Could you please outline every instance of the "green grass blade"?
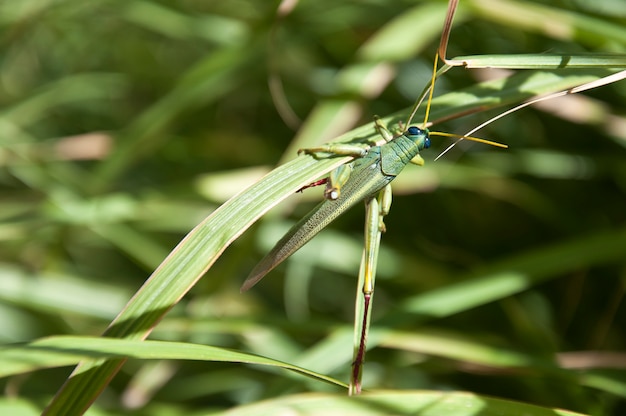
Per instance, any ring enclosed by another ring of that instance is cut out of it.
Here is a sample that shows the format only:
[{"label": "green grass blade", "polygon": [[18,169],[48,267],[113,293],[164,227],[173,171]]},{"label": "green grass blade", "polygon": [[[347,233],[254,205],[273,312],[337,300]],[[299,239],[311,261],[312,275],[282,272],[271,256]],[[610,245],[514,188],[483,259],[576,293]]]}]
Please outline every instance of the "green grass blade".
[{"label": "green grass blade", "polygon": [[[243,52],[244,44],[224,48],[212,54],[197,63],[182,76],[180,81],[171,91],[149,107],[141,114],[120,134],[119,143],[114,153],[101,164],[93,178],[92,187],[99,188],[110,182],[136,162],[139,157],[144,158],[156,150],[167,136],[165,133],[170,125],[183,111],[207,104],[227,94],[236,83],[238,74],[247,66],[254,64],[256,57],[254,53]],[[259,47],[249,47],[253,51],[258,51]]]},{"label": "green grass blade", "polygon": [[554,276],[555,273],[562,273],[597,264],[602,264],[624,258],[626,254],[626,228],[609,231],[543,247],[539,247],[529,252],[520,254],[512,258],[494,262],[488,270],[479,270],[461,279],[458,283],[415,296],[398,308],[402,311],[386,317],[395,323],[395,318],[406,319],[411,315],[417,315],[427,319],[435,317],[439,318],[452,315],[468,309],[501,299],[529,288],[534,284]]},{"label": "green grass blade", "polygon": [[512,69],[576,69],[599,68],[626,68],[626,55],[619,54],[510,54],[508,55],[489,55],[461,56],[450,59],[457,65],[469,68],[489,68]]},{"label": "green grass blade", "polygon": [[499,25],[510,25],[520,30],[542,33],[553,38],[590,45],[600,45],[605,46],[611,43],[626,45],[626,32],[623,25],[611,22],[606,20],[556,7],[526,1],[504,0],[473,0],[466,5],[476,17],[481,17]]},{"label": "green grass blade", "polygon": [[0,349],[0,377],[4,377],[49,368],[74,365],[83,360],[92,359],[104,359],[177,360],[190,360],[241,363],[278,367],[292,371],[345,388],[345,384],[326,376],[289,364],[267,358],[216,347],[187,343],[152,341],[124,340],[94,337],[60,336],[40,339],[18,346],[5,346]]},{"label": "green grass blade", "polygon": [[582,416],[581,414],[564,410],[541,407],[517,402],[498,399],[462,392],[416,391],[377,391],[354,397],[342,397],[335,395],[308,394],[289,396],[246,406],[242,406],[222,414],[230,416],[272,416],[282,412],[288,412],[300,415],[317,415],[340,416],[348,415],[371,416],[377,415],[468,416],[476,415],[487,416]]},{"label": "green grass blade", "polygon": [[[483,82],[467,88],[436,97],[432,100],[430,117],[433,124],[437,124],[444,121],[462,116],[524,101],[533,97],[539,96],[569,89],[601,78],[612,73],[606,70],[585,70],[523,71],[508,77]],[[389,125],[406,120],[410,110],[406,109],[382,119]],[[424,109],[420,107],[413,120],[419,120],[423,117]]]}]

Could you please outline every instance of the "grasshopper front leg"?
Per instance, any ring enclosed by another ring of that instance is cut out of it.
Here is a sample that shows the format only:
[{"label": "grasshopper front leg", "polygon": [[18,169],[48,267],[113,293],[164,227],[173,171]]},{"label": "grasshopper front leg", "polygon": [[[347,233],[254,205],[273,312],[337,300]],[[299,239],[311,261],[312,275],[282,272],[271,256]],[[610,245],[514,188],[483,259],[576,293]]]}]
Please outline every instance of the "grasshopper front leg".
[{"label": "grasshopper front leg", "polygon": [[385,141],[385,142],[389,142],[394,139],[394,134],[387,128],[385,124],[379,117],[375,117],[375,121],[374,126],[376,130],[379,134]]},{"label": "grasshopper front leg", "polygon": [[352,156],[356,158],[362,157],[366,155],[369,149],[370,145],[359,145],[344,143],[329,143],[318,147],[299,149],[298,154],[304,153],[315,156],[319,153],[326,153],[341,156]]},{"label": "grasshopper front leg", "polygon": [[[352,156],[356,158],[363,158],[368,152],[371,146],[367,145],[357,145],[341,143],[332,143],[312,148],[299,149],[298,153],[304,153],[316,156],[319,153],[325,153],[342,156]],[[349,163],[341,166],[332,171],[327,179],[320,183],[315,183],[315,185],[319,184],[326,183],[326,188],[324,192],[325,199],[336,200],[340,195],[342,186],[348,182],[353,167],[353,163]],[[390,142],[395,136],[388,130],[381,118],[375,117],[374,127],[385,142]],[[418,156],[423,163],[423,159]]]},{"label": "grasshopper front leg", "polygon": [[[331,143],[319,147],[300,149],[297,153],[304,153],[316,156],[319,153],[328,153],[341,156],[352,156],[356,158],[361,158],[365,156],[369,150],[369,146],[366,147],[355,145],[339,143]],[[340,195],[342,186],[349,181],[353,166],[351,162],[340,166],[333,170],[326,181],[326,187],[324,193],[324,198],[331,200],[336,200]]]}]

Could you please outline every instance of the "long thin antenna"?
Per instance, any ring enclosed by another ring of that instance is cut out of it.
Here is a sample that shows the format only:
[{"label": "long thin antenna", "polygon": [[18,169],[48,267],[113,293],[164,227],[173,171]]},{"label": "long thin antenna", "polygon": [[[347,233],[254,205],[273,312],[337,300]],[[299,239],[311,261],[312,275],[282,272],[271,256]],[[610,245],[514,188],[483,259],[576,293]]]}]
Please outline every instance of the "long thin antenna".
[{"label": "long thin antenna", "polygon": [[510,114],[535,103],[559,97],[577,93],[602,86],[622,80],[626,78],[626,70],[625,70],[607,76],[569,89],[564,91],[557,92],[531,99],[520,104],[482,123],[465,134],[449,146],[434,159],[437,160],[445,154],[460,142],[484,127]]},{"label": "long thin antenna", "polygon": [[431,104],[432,99],[434,91],[434,86],[436,77],[438,62],[438,54],[436,53],[435,55],[432,76],[431,78],[430,89],[428,97],[427,107],[426,108],[424,121],[422,125],[425,129],[426,124],[427,124],[430,112]]},{"label": "long thin antenna", "polygon": [[502,148],[508,148],[508,145],[493,141],[485,139],[474,137],[467,135],[460,135],[451,133],[441,132],[429,132],[430,135],[442,136],[447,137],[458,138],[457,142],[460,140],[467,140],[480,143],[489,145]]},{"label": "long thin antenna", "polygon": [[[405,124],[407,126],[409,126],[414,117],[424,100],[428,95],[432,89],[430,85],[435,83],[432,80],[431,83],[426,86],[419,96],[418,99],[412,108],[411,112]],[[434,81],[435,80],[452,68],[453,67],[444,64],[437,72],[434,77]],[[424,127],[428,127],[428,122],[423,126]]]},{"label": "long thin antenna", "polygon": [[[426,96],[429,95],[428,106],[426,112],[425,120],[422,126],[424,128],[428,127],[428,120],[430,108],[430,102],[432,98],[435,80],[454,66],[449,65],[445,57],[453,19],[459,0],[449,0],[448,7],[440,41],[437,55],[436,55],[434,64],[433,75],[431,82],[422,92],[412,109],[406,123],[407,128],[410,125],[413,118]],[[439,56],[445,64],[438,72],[437,69]]]}]

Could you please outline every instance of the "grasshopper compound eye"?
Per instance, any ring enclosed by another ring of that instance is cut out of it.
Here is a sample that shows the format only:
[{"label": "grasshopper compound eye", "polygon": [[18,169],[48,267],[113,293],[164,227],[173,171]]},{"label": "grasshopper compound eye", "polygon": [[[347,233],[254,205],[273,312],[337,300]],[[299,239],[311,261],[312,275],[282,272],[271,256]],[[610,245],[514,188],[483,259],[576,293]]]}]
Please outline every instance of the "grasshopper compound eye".
[{"label": "grasshopper compound eye", "polygon": [[430,147],[431,143],[429,136],[429,134],[427,130],[423,130],[415,126],[412,126],[408,128],[407,132],[409,136],[422,136],[424,137],[423,142],[423,148],[426,149]]},{"label": "grasshopper compound eye", "polygon": [[409,127],[407,131],[408,131],[409,135],[413,136],[422,134],[423,133],[422,130],[417,127],[413,126],[412,126],[410,127]]},{"label": "grasshopper compound eye", "polygon": [[431,141],[429,137],[427,135],[426,138],[424,140],[424,149],[428,149],[431,145]]}]

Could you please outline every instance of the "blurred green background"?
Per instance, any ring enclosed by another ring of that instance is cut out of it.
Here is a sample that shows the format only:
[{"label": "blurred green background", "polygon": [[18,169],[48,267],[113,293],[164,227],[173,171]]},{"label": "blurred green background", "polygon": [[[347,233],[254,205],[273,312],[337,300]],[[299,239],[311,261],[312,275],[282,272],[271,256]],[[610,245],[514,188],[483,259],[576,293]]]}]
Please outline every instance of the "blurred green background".
[{"label": "blurred green background", "polygon": [[[210,1],[0,0],[1,50],[0,65],[0,341],[9,344],[57,334],[99,335],[181,238],[220,204],[311,140],[326,141],[353,127],[409,106],[429,79],[447,2],[443,1],[304,1],[294,4],[255,0]],[[506,151],[481,145],[460,146],[435,163],[434,158],[450,142],[437,138],[433,149],[424,152],[425,168],[411,167],[399,178],[379,264],[370,350],[365,367],[365,388],[462,390],[594,414],[626,413],[626,313],[623,300],[626,281],[626,83],[620,82],[571,99],[522,110],[485,128],[477,135],[511,145]],[[351,335],[356,277],[362,244],[363,208],[356,207],[247,294],[238,288],[254,265],[288,226],[320,200],[322,189],[310,189],[283,205],[234,243],[192,291],[159,324],[150,339],[180,340],[239,349],[288,361],[347,381],[352,351]],[[621,1],[462,1],[449,46],[449,56],[490,53],[623,53],[626,47],[626,6]],[[132,361],[126,364],[96,406],[102,413],[173,414],[207,411],[301,391],[334,391],[331,387],[277,371],[234,364]],[[56,392],[70,372],[64,367],[1,380],[5,394],[40,408]],[[437,82],[435,96],[473,86],[494,71],[454,69]],[[492,111],[437,125],[437,130],[462,134],[496,113]]]}]

